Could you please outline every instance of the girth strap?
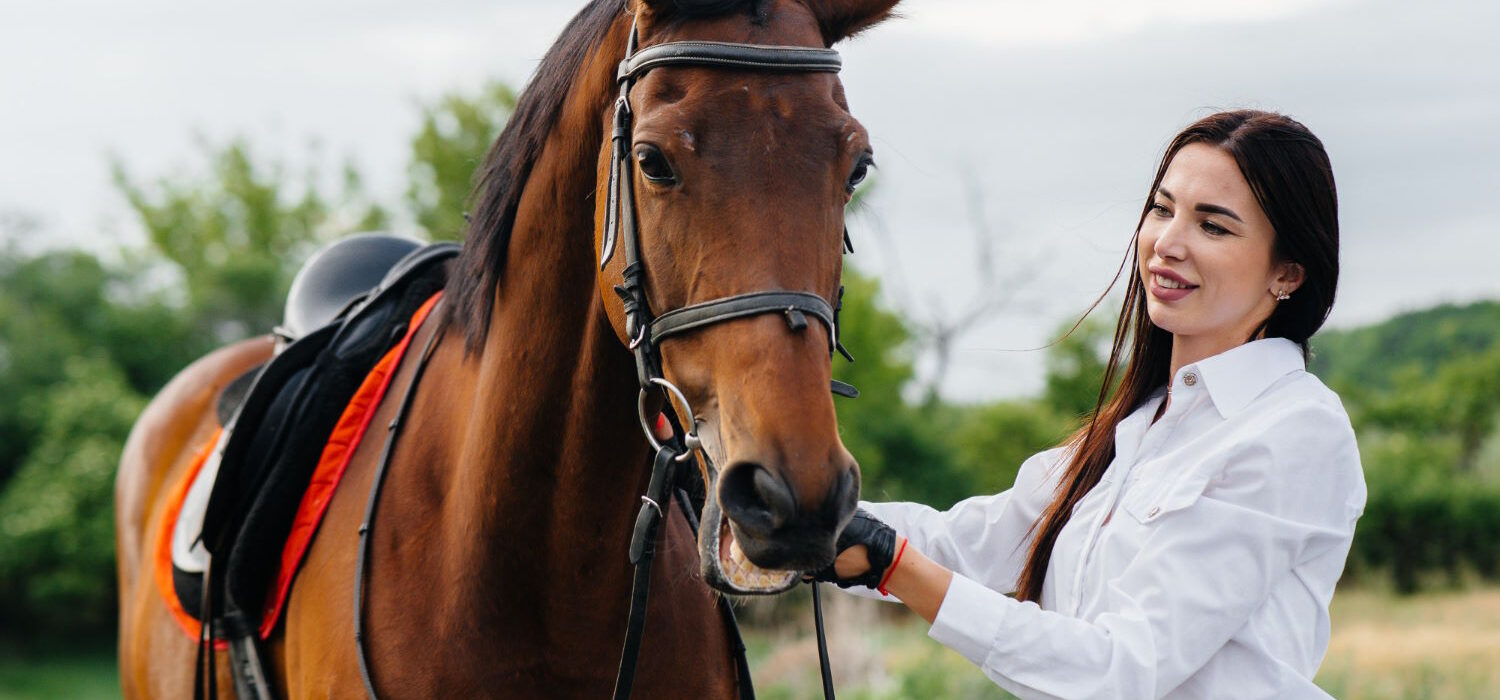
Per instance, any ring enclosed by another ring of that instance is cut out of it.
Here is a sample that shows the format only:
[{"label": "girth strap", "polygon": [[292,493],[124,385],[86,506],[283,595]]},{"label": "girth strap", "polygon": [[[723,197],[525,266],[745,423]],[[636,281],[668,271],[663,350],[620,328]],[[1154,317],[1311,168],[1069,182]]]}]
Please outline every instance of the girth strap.
[{"label": "girth strap", "polygon": [[810,314],[821,320],[829,330],[830,352],[837,342],[833,308],[821,296],[803,292],[766,291],[741,294],[679,308],[661,315],[650,323],[650,341],[657,342],[671,336],[730,319],[769,313],[784,313],[791,329],[800,330],[806,327],[805,314]]},{"label": "girth strap", "polygon": [[704,41],[679,41],[645,48],[622,60],[616,78],[621,81],[635,79],[655,68],[670,65],[687,65],[749,70],[795,72],[839,72],[843,63],[840,56],[835,50],[802,47],[770,46]]}]

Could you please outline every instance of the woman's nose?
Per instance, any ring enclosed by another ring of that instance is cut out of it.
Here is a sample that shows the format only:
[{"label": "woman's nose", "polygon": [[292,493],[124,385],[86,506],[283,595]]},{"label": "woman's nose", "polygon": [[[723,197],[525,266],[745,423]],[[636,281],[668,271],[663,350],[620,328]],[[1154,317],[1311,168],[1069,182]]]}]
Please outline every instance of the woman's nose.
[{"label": "woman's nose", "polygon": [[1160,259],[1184,259],[1186,252],[1186,245],[1189,223],[1180,217],[1175,217],[1159,230],[1158,235],[1153,243],[1153,250]]}]

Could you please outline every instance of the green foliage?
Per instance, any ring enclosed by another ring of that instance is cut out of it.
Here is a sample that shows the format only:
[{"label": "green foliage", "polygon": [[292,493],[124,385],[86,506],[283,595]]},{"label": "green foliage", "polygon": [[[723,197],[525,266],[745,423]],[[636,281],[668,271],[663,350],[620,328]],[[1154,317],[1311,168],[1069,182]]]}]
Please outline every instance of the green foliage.
[{"label": "green foliage", "polygon": [[51,387],[41,407],[43,427],[36,445],[0,499],[0,617],[10,628],[44,624],[51,630],[106,627],[113,613],[113,481],[121,449],[135,418],[144,407],[144,399],[130,389],[121,373],[103,356],[79,355],[63,361],[63,380]]},{"label": "green foliage", "polygon": [[844,278],[846,289],[841,316],[842,343],[856,356],[856,363],[835,360],[834,377],[860,388],[861,396],[857,399],[835,398],[842,440],[861,465],[864,498],[877,500],[906,499],[930,503],[951,503],[966,495],[967,484],[963,483],[933,421],[939,417],[907,403],[901,393],[914,376],[911,354],[911,334],[898,317],[878,306],[879,283],[846,266]]},{"label": "green foliage", "polygon": [[1043,401],[1061,414],[1076,419],[1081,419],[1093,413],[1097,403],[1114,330],[1110,323],[1097,316],[1087,318],[1069,333],[1072,323],[1058,328],[1057,334],[1061,339],[1048,351],[1046,365],[1047,369]]},{"label": "green foliage", "polygon": [[1433,437],[1449,436],[1459,441],[1460,451],[1452,465],[1460,471],[1472,471],[1484,438],[1493,432],[1500,414],[1500,344],[1484,352],[1455,358],[1436,368],[1430,376],[1425,377],[1414,371],[1403,372],[1394,380],[1395,388],[1391,392],[1365,398],[1361,418],[1362,426],[1410,432]]},{"label": "green foliage", "polygon": [[1355,329],[1319,333],[1312,341],[1314,354],[1310,369],[1342,394],[1382,393],[1394,389],[1393,378],[1405,369],[1413,369],[1422,376],[1429,376],[1444,364],[1484,352],[1500,344],[1500,301],[1484,301],[1462,306],[1446,305],[1399,315],[1380,323]]},{"label": "green foliage", "polygon": [[286,291],[300,263],[317,244],[368,226],[385,224],[386,217],[382,208],[364,201],[360,178],[351,166],[345,166],[341,201],[337,204],[319,190],[316,170],[294,179],[282,162],[260,165],[246,141],[236,139],[219,148],[205,146],[209,177],[162,178],[147,186],[131,178],[122,163],[114,163],[114,180],[144,227],[153,253],[168,263],[184,283],[188,314],[196,333],[218,345],[272,329],[281,319]]},{"label": "green foliage", "polygon": [[0,404],[0,486],[12,474],[44,428],[44,412],[38,410],[52,386],[63,379],[64,359],[87,351],[106,354],[125,374],[131,387],[139,393],[151,393],[208,345],[194,341],[179,316],[162,301],[148,296],[131,302],[121,291],[129,281],[130,273],[108,267],[92,254],[80,251],[51,251],[30,258],[10,249],[0,252],[0,394],[8,398]]},{"label": "green foliage", "polygon": [[1379,435],[1362,440],[1368,461],[1376,466],[1366,469],[1369,497],[1365,513],[1359,522],[1349,567],[1351,575],[1368,579],[1389,576],[1397,591],[1410,593],[1433,584],[1456,585],[1472,574],[1495,581],[1500,553],[1493,544],[1500,539],[1500,488],[1471,479],[1453,478],[1450,465],[1442,460],[1456,458],[1459,446],[1454,441],[1430,441],[1399,433]]},{"label": "green foliage", "polygon": [[462,217],[477,169],[489,147],[499,135],[516,104],[516,93],[501,82],[491,82],[475,97],[453,94],[445,95],[437,104],[424,107],[421,126],[412,141],[406,200],[418,222],[433,239],[457,240],[463,235],[464,221]]},{"label": "green foliage", "polygon": [[1022,463],[1030,456],[1059,444],[1080,423],[1076,417],[1060,412],[1046,402],[1020,400],[997,402],[961,410],[954,421],[952,444],[959,471],[970,495],[1000,492],[1011,487]]}]

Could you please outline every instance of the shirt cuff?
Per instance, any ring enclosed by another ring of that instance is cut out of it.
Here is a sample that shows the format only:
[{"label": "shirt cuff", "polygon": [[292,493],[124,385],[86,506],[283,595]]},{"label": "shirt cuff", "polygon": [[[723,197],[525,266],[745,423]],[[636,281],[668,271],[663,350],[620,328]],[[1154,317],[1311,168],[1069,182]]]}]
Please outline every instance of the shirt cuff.
[{"label": "shirt cuff", "polygon": [[956,651],[977,666],[983,667],[993,648],[1007,610],[1007,604],[1015,601],[955,572],[929,632],[931,638]]}]

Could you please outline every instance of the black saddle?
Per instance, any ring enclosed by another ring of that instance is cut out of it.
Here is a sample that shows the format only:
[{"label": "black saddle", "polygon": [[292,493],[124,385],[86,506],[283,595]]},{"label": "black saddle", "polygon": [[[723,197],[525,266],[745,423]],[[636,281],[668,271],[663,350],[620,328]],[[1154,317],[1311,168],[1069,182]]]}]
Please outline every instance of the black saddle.
[{"label": "black saddle", "polygon": [[[278,333],[292,342],[269,361],[236,380],[223,393],[218,409],[221,422],[230,431],[204,518],[201,539],[211,558],[207,575],[174,575],[179,601],[190,615],[212,622],[216,637],[244,643],[256,635],[267,592],[301,500],[327,440],[349,400],[378,360],[405,335],[407,323],[415,310],[445,285],[447,261],[460,251],[458,244],[444,243],[422,247],[404,238],[363,235],[341,240],[312,258],[298,275],[289,299],[287,324]],[[359,279],[379,281],[359,288]],[[321,325],[308,331],[309,322]]]},{"label": "black saddle", "polygon": [[[273,330],[278,342],[278,349],[330,323],[381,285],[382,281],[412,252],[422,247],[422,243],[414,239],[385,233],[361,233],[347,236],[324,246],[310,256],[294,277],[287,296],[282,324]],[[221,426],[228,426],[263,368],[262,364],[242,374],[222,390],[216,412]]]}]

